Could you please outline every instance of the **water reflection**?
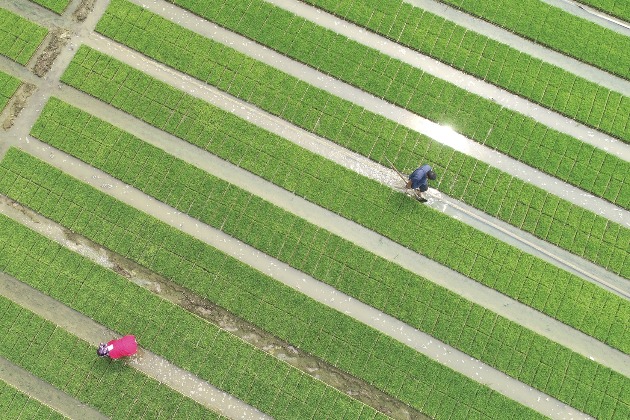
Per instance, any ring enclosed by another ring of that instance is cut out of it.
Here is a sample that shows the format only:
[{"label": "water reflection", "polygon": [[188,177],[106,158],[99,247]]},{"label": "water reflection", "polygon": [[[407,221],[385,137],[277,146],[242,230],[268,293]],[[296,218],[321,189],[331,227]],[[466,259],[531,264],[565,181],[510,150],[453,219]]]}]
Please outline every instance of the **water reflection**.
[{"label": "water reflection", "polygon": [[441,125],[418,116],[414,116],[403,122],[404,125],[456,150],[468,154],[470,154],[473,141],[458,133],[449,125]]}]

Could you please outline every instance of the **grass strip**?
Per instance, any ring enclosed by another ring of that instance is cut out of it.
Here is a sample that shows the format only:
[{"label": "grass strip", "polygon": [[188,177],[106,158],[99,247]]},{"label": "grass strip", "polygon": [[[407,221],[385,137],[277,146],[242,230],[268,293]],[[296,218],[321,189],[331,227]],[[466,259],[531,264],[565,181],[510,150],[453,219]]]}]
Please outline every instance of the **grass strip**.
[{"label": "grass strip", "polygon": [[[452,412],[455,418],[497,417],[500,413],[509,413],[520,418],[539,417],[535,413],[498,393],[436,362],[393,339],[343,314],[315,301],[203,243],[192,238],[76,180],[16,149],[10,149],[0,166],[2,191],[8,183],[15,186],[9,190],[25,192],[11,195],[25,204],[72,229],[145,266],[263,328],[357,377],[369,382],[396,398],[433,417]],[[293,382],[283,378],[283,373],[274,368],[276,381]],[[129,296],[135,303],[138,297],[116,291],[116,296]],[[193,360],[206,359],[200,348]],[[134,325],[127,325],[124,330],[129,331]],[[317,393],[309,392],[309,396],[317,397]],[[12,179],[5,184],[5,175]],[[164,345],[173,345],[168,339]],[[317,400],[308,404],[321,404]],[[142,325],[147,321],[140,317]],[[146,340],[155,340],[151,335]]]},{"label": "grass strip", "polygon": [[[356,139],[347,139],[355,133],[342,130],[348,119],[350,103],[309,85],[220,44],[204,38],[125,0],[116,0],[109,5],[108,11],[97,26],[97,30],[115,40],[126,44],[151,57],[260,106],[309,130],[339,142],[364,142],[361,149],[373,151],[374,137],[383,132],[378,124],[370,125],[368,119],[376,120],[374,114],[368,113],[359,117],[360,130]],[[415,104],[424,107],[433,107],[434,112],[443,113],[446,108],[453,110],[452,115],[430,116],[431,110],[423,114],[437,121],[450,121],[462,129],[478,126],[472,131],[464,132],[474,139],[526,163],[531,166],[630,210],[630,188],[627,175],[630,171],[630,163],[604,151],[507,109],[426,74],[420,75],[419,70],[409,67],[410,74],[398,75],[398,70],[383,71],[393,61],[383,54],[377,54],[385,67],[374,69],[364,63],[357,68],[357,72],[375,72],[363,87],[368,90],[384,82],[388,87],[399,82],[392,82],[391,77],[400,77],[404,85],[398,86],[405,96],[418,96],[410,102],[408,98],[398,105]],[[418,97],[419,87],[416,83],[426,84],[428,96]],[[159,34],[170,34],[160,43],[155,42]],[[380,146],[372,158],[382,159]],[[628,115],[622,114],[626,119],[630,113],[630,98],[628,98]],[[315,26],[313,36],[319,34]],[[478,119],[485,119],[484,124],[479,123]],[[407,76],[414,80],[410,85]],[[578,104],[586,103],[580,98]],[[355,44],[358,49],[366,48]],[[304,55],[312,60],[311,54]]]},{"label": "grass strip", "polygon": [[[546,384],[569,371],[576,371],[567,349],[461,297],[310,223],[290,213],[182,161],[76,108],[54,99],[46,105],[31,134],[46,132],[46,137],[60,139],[47,142],[136,187],[144,187],[146,192],[174,207],[245,242],[342,291],[419,329],[544,392],[548,392]],[[154,173],[129,175],[128,168],[141,165]],[[147,180],[160,173],[161,187],[151,188]],[[605,394],[607,383],[594,380],[594,389]],[[141,163],[128,150],[143,150]],[[539,299],[546,299],[550,291],[543,289],[537,291]],[[586,406],[586,399],[567,403],[581,404],[580,409]],[[524,358],[514,360],[514,354],[523,354]],[[212,191],[202,191],[207,185],[212,185]],[[47,129],[48,124],[56,128],[57,132]],[[106,156],[100,150],[108,150]]]},{"label": "grass strip", "polygon": [[612,130],[614,118],[627,118],[622,114],[616,114],[619,104],[630,99],[625,96],[572,73],[564,69],[522,52],[515,48],[472,31],[402,0],[368,0],[358,3],[351,0],[303,0],[305,2],[443,62],[453,67],[496,85],[557,112],[616,137],[624,137],[628,132]]},{"label": "grass strip", "polygon": [[614,16],[624,20],[627,22],[630,22],[630,9],[626,1],[622,0],[579,0],[580,3],[590,6],[596,9],[604,12],[612,16]]},{"label": "grass strip", "polygon": [[[402,194],[338,165],[215,107],[173,88],[100,53],[85,48],[79,50],[63,77],[64,81],[105,100],[109,103],[153,125],[234,163],[321,206],[363,225],[455,270],[585,332],[592,329],[586,325],[600,317],[602,297],[609,293],[567,272],[428,207],[420,207]],[[621,308],[616,316],[625,323],[610,323],[610,318],[603,322],[597,338],[626,352],[630,350],[629,332],[622,326],[630,320],[629,303],[615,296]],[[618,225],[607,242],[614,245],[620,272],[630,276],[630,258],[627,253],[630,231]],[[568,223],[562,227],[572,238],[579,234],[570,227],[583,225],[582,229],[593,229],[594,217]],[[540,287],[550,289],[549,304],[533,300],[531,292]],[[513,188],[509,193],[523,197],[526,191]],[[112,76],[99,78],[102,71]]]},{"label": "grass strip", "polygon": [[[106,360],[97,358],[93,347],[59,327],[0,295],[0,327],[3,332],[0,336],[0,355],[44,380],[80,401],[93,407],[105,415],[117,418],[189,418],[194,414],[200,418],[220,418],[217,415],[155,380],[147,377],[122,363],[110,363]],[[28,267],[29,262],[50,259],[57,251],[48,248],[48,255],[40,255],[16,244],[28,257],[28,262],[24,261],[25,257],[17,257],[23,267],[20,271],[30,277],[49,277],[60,281],[58,274],[38,264]],[[4,215],[0,215],[0,222],[3,232],[14,233],[31,245],[38,243],[38,235],[31,231],[22,232],[15,226],[16,222],[10,221]],[[7,263],[6,258],[12,254],[4,234],[2,238],[1,266],[14,265],[18,262]],[[68,295],[72,287],[64,282],[50,285],[56,291],[52,294],[59,295],[66,289]],[[111,308],[103,306],[102,311],[111,313]],[[76,299],[90,300],[90,296],[84,296]]]},{"label": "grass strip", "polygon": [[538,0],[506,0],[496,4],[491,4],[482,0],[437,0],[470,14],[481,18],[489,22],[562,53],[626,79],[630,79],[630,71],[627,52],[630,51],[630,38],[586,19],[571,14],[559,8]]},{"label": "grass strip", "polygon": [[17,90],[21,84],[20,80],[12,76],[0,71],[0,113],[4,109]]},{"label": "grass strip", "polygon": [[0,409],[4,418],[11,419],[52,419],[63,419],[66,417],[58,412],[5,382],[0,379]]},{"label": "grass strip", "polygon": [[29,0],[42,6],[60,15],[66,8],[71,0]]},{"label": "grass strip", "polygon": [[4,8],[0,8],[0,54],[6,56],[22,65],[26,65],[44,39],[48,32],[46,28],[40,26]]},{"label": "grass strip", "polygon": [[[243,341],[232,334],[157,296],[111,271],[102,267],[11,220],[4,217],[3,223],[12,235],[3,242],[2,269],[74,309],[117,331],[134,333],[143,347],[162,355],[183,368],[203,377],[227,392],[255,405],[277,418],[326,418],[333,413],[344,413],[350,418],[386,418],[382,414],[267,353]],[[159,399],[168,407],[170,397],[159,398],[154,394],[151,399]],[[89,355],[95,359],[94,348],[89,348]],[[191,418],[206,418],[187,414]],[[63,185],[72,186],[58,178]],[[154,410],[161,411],[157,405]],[[111,308],[117,308],[113,314]]]}]

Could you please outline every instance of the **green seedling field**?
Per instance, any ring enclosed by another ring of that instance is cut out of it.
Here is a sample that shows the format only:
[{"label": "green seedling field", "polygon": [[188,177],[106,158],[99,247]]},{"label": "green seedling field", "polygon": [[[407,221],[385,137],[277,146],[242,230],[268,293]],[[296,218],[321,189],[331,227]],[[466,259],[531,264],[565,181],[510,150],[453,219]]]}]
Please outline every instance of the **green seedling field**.
[{"label": "green seedling field", "polygon": [[48,30],[20,16],[0,7],[0,54],[6,56],[22,65],[26,65],[46,36],[48,32]]},{"label": "green seedling field", "polygon": [[[630,79],[630,70],[627,59],[627,53],[630,49],[630,38],[621,34],[589,21],[566,12],[561,9],[538,0],[506,0],[496,3],[492,3],[481,0],[437,0],[443,3],[451,5],[529,39],[570,56],[627,79]],[[629,4],[625,3],[626,10]]]},{"label": "green seedling field", "polygon": [[60,15],[66,8],[70,2],[70,0],[30,0]]},{"label": "green seedling field", "polygon": [[[77,54],[63,77],[63,81],[99,97],[109,99],[109,103],[160,128],[253,172],[309,200],[378,232],[410,248],[554,317],[576,328],[595,335],[599,339],[627,352],[629,347],[623,322],[628,322],[630,312],[627,302],[589,283],[430,208],[420,208],[401,194],[309,152],[232,115],[168,86],[105,55],[83,48]],[[618,226],[614,233],[623,273],[630,271],[627,249],[629,231]],[[540,288],[551,290],[545,303],[534,299],[534,291]],[[604,301],[617,300],[620,310],[603,310]],[[586,327],[593,322],[601,325],[601,329]],[[104,70],[110,77],[97,78]],[[123,80],[122,86],[116,84],[116,80]],[[595,316],[585,317],[591,310]],[[612,322],[617,317],[622,323]],[[155,178],[155,186],[161,183]]]},{"label": "green seedling field", "polygon": [[28,395],[13,387],[0,379],[0,411],[4,418],[25,419],[60,420],[66,418],[56,411],[34,399]]},{"label": "green seedling field", "polygon": [[[498,413],[511,413],[518,418],[536,416],[530,410],[400,343],[343,314],[316,302],[217,250],[106,195],[15,149],[11,149],[0,165],[2,192],[75,231],[207,298],[243,318],[306,351],[365,380],[413,407],[430,415],[455,411],[458,418],[483,416],[496,417]],[[154,345],[151,349],[161,354],[168,352],[163,349],[183,340],[178,335],[160,338],[159,344],[153,344],[157,332],[150,327],[155,324],[138,315],[130,318],[122,316],[116,330],[129,331],[137,327],[141,345]],[[181,366],[211,380],[213,376],[205,371],[213,358],[187,353],[182,356]],[[150,302],[149,294],[130,284],[133,293],[115,292],[115,299],[126,295],[135,303],[143,295],[142,302]],[[141,309],[133,304],[125,304],[142,313],[155,313],[144,304]],[[269,401],[251,403],[268,413]],[[16,257],[12,265],[27,266]],[[8,183],[21,187],[4,189]],[[197,367],[200,356],[204,366]],[[65,262],[52,267],[69,266]],[[98,288],[106,286],[100,281]]]},{"label": "green seedling field", "polygon": [[[121,333],[135,333],[141,346],[162,356],[181,367],[198,375],[222,389],[278,418],[326,418],[332,413],[346,413],[349,418],[386,418],[373,409],[247,343],[230,333],[158,297],[114,273],[2,216],[5,230],[12,234],[4,240],[1,269],[22,281],[31,285],[72,308]],[[106,370],[109,362],[103,359],[95,361],[95,347],[88,347],[69,365],[80,364],[82,369],[89,371],[99,364]],[[147,392],[146,400],[158,399],[168,408],[172,403],[170,397],[159,397]],[[30,339],[28,323],[14,327]],[[58,178],[59,183],[72,188],[72,182],[65,182]],[[150,408],[155,411],[163,409],[157,405]],[[207,276],[194,281],[208,281]],[[52,209],[58,210],[59,206],[53,204]],[[36,355],[43,349],[37,347]],[[110,210],[116,213],[114,204]],[[112,369],[126,371],[132,369]],[[96,198],[87,196],[87,200]]]},{"label": "green seedling field", "polygon": [[621,102],[629,101],[627,97],[525,53],[463,27],[402,0],[368,0],[360,2],[349,0],[305,0],[305,2],[345,19],[479,78],[489,82],[578,121],[617,137],[626,137],[628,133],[623,131],[610,130],[612,121],[616,118],[624,119],[628,117],[616,113]]},{"label": "green seedling field", "polygon": [[[78,109],[53,99],[43,110],[41,119],[35,125],[33,135],[134,186],[144,188],[146,192],[184,212],[226,232],[344,292],[401,320],[545,392],[547,384],[568,371],[568,350],[528,330],[388,262],[291,214],[204,172]],[[142,175],[129,174],[128,168],[141,165],[152,168],[153,175],[159,173],[161,188],[151,188]],[[138,155],[128,154],[129,150],[142,151],[139,164]],[[211,184],[214,194],[202,193]],[[524,356],[515,360],[513,356],[524,352]],[[541,290],[540,295],[548,296],[548,290]],[[602,391],[606,389],[606,383],[600,385]],[[201,207],[193,203],[205,203]]]},{"label": "green seedling field", "polygon": [[4,109],[21,84],[20,80],[14,77],[0,71],[0,113]]},{"label": "green seedling field", "polygon": [[[342,144],[363,141],[362,151],[377,161],[382,159],[382,147],[374,148],[374,139],[382,132],[379,125],[368,120],[385,120],[365,111],[358,119],[359,130],[344,130],[351,104],[219,44],[209,40],[123,0],[116,0],[109,6],[108,12],[99,23],[97,30],[117,41],[127,44],[145,54],[244,99],[309,130]],[[475,119],[488,117],[483,133],[464,132],[473,138],[547,173],[626,208],[630,208],[630,186],[627,181],[630,163],[569,136],[550,129],[534,120],[508,110],[493,102],[485,100],[438,79],[424,74],[422,78],[432,92],[428,97],[418,96],[419,86],[405,85],[404,91],[417,96],[415,102],[424,107],[428,102],[435,101],[435,111],[442,113],[446,108],[453,111],[451,116],[426,116],[437,121],[449,120],[457,113],[458,130]],[[154,43],[155,37],[168,32],[173,42]],[[391,86],[391,76],[378,73],[378,82]],[[473,101],[462,116],[460,110],[468,100]],[[376,71],[363,63],[357,71]],[[363,86],[366,90],[375,89],[376,80]],[[383,55],[377,55],[384,64],[392,61]],[[390,72],[398,77],[397,67]],[[410,68],[409,72],[420,72]]]},{"label": "green seedling field", "polygon": [[[39,316],[0,296],[0,327],[3,332],[0,336],[0,355],[53,385],[62,391],[108,416],[115,418],[130,418],[163,419],[178,418],[220,418],[191,400],[122,363],[114,363],[95,357],[95,348]],[[46,267],[25,264],[24,258],[18,258],[22,273],[31,271],[29,279],[43,277],[61,280],[58,273],[52,276]],[[71,294],[73,287],[64,283],[56,283],[48,286],[52,295]],[[3,271],[7,264],[6,258],[16,249],[10,246],[3,235],[1,239],[3,248],[1,254]],[[24,227],[12,228],[17,224],[0,215],[3,232],[16,233]],[[52,259],[50,254],[43,256],[36,253],[28,253],[28,249],[18,246],[21,251],[26,251],[29,259],[39,258],[43,261]],[[19,237],[34,246],[37,236],[31,231]],[[103,301],[102,312],[111,312]],[[85,295],[76,299],[89,300]],[[18,262],[7,263],[16,267]],[[25,416],[11,418],[30,418]]]}]

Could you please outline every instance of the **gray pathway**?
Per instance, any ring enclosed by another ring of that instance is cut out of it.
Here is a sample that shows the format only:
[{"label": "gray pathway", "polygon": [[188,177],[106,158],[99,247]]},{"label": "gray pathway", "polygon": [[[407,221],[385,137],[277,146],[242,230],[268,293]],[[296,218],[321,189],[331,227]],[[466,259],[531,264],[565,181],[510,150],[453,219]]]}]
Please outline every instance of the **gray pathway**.
[{"label": "gray pathway", "polygon": [[[210,409],[231,418],[255,419],[268,417],[252,407],[216,388],[207,382],[159,357],[144,349],[139,349],[138,355],[130,358],[129,364],[146,375],[164,384]],[[110,339],[119,335],[78,312],[71,309],[50,297],[4,273],[0,272],[0,294],[42,317],[54,323],[76,336],[96,347],[99,343]],[[71,416],[78,419],[94,418],[89,416]]]},{"label": "gray pathway", "polygon": [[[348,315],[376,329],[427,356],[499,392],[552,418],[589,418],[563,403],[526,385],[400,321],[356,300],[261,252],[160,202],[100,171],[90,167],[71,157],[33,140],[26,147],[28,152],[120,200],[135,207],[200,240],[213,246],[285,284],[328,306]],[[51,223],[43,224],[29,223],[45,236],[54,235]],[[25,221],[23,217],[6,208],[2,211],[21,222]],[[96,253],[83,253],[99,263],[103,263]],[[99,339],[89,340],[98,344]],[[597,342],[593,339],[593,345],[597,346]],[[558,334],[567,335],[556,330]]]},{"label": "gray pathway", "polygon": [[[108,418],[94,409],[84,404],[48,383],[33,375],[29,372],[0,356],[0,379],[40,402],[46,405],[65,416],[74,419],[105,419]],[[4,284],[3,278],[4,274],[0,273],[0,289]]]}]

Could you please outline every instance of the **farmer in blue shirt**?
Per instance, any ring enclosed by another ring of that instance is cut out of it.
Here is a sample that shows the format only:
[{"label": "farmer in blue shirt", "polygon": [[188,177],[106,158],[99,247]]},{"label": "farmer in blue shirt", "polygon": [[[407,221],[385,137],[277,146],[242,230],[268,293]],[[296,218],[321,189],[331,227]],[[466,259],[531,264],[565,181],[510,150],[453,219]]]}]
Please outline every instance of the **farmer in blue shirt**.
[{"label": "farmer in blue shirt", "polygon": [[405,188],[411,188],[415,190],[416,196],[417,199],[422,202],[428,201],[423,197],[421,193],[428,190],[428,180],[436,180],[436,175],[431,166],[427,164],[425,164],[415,170],[409,175],[407,183]]}]

